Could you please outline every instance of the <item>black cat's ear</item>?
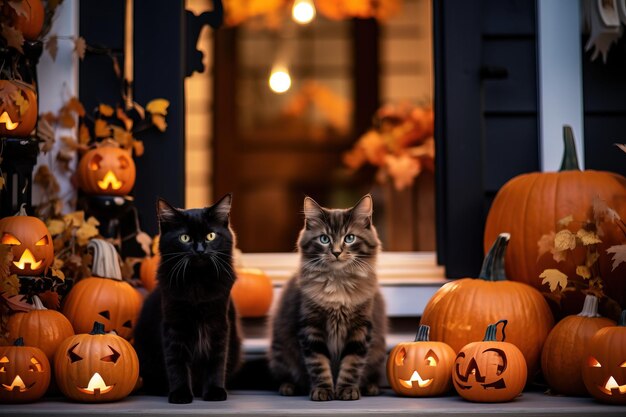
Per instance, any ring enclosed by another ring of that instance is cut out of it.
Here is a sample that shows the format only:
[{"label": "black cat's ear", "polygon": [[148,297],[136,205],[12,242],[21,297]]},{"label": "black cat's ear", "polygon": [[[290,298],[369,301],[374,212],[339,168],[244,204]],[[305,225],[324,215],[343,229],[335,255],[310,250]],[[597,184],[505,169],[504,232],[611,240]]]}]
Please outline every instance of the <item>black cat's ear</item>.
[{"label": "black cat's ear", "polygon": [[304,200],[303,208],[303,212],[305,217],[305,226],[308,228],[312,227],[314,223],[319,222],[323,218],[324,214],[323,209],[316,201],[311,198],[307,196]]},{"label": "black cat's ear", "polygon": [[217,218],[225,223],[228,223],[232,202],[232,194],[228,193],[222,197],[219,201],[209,208],[211,211]]},{"label": "black cat's ear", "polygon": [[161,198],[158,198],[157,203],[157,215],[159,223],[164,222],[171,222],[177,219],[179,215],[179,211],[171,205],[165,200]]},{"label": "black cat's ear", "polygon": [[365,227],[369,228],[372,224],[373,202],[372,198],[370,194],[366,194],[366,195],[362,197],[352,209],[351,209],[354,216],[359,219],[363,219],[365,222]]}]

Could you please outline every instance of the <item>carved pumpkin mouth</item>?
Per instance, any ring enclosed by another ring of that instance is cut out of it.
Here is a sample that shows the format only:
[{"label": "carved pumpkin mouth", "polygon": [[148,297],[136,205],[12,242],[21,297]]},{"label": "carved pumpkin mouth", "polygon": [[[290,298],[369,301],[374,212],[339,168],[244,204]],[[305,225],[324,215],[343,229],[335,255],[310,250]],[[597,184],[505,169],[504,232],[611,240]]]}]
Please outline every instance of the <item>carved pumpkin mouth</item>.
[{"label": "carved pumpkin mouth", "polygon": [[4,111],[0,116],[0,124],[4,123],[5,125],[6,130],[10,130],[8,131],[14,130],[19,126],[19,122],[13,122],[10,117],[6,111]]},{"label": "carved pumpkin mouth", "polygon": [[87,394],[96,395],[108,393],[110,391],[114,388],[115,384],[108,386],[100,375],[97,371],[92,377],[89,382],[87,387],[83,388],[84,387],[77,387],[80,392]]},{"label": "carved pumpkin mouth", "polygon": [[418,372],[414,371],[409,380],[407,380],[399,379],[400,384],[406,388],[412,388],[414,382],[417,382],[418,386],[418,387],[423,388],[427,387],[432,383],[433,379],[434,378],[426,379],[422,379]]},{"label": "carved pumpkin mouth", "polygon": [[35,383],[36,382],[34,382],[28,386],[25,384],[19,375],[17,375],[12,382],[11,385],[2,384],[2,388],[6,390],[7,391],[14,391],[18,390],[20,392],[25,392],[31,389]]},{"label": "carved pumpkin mouth", "polygon": [[31,251],[27,248],[26,248],[18,261],[13,261],[13,263],[17,268],[21,270],[25,270],[27,263],[30,267],[30,270],[35,270],[39,268],[43,263],[44,259],[37,261]]},{"label": "carved pumpkin mouth", "polygon": [[609,395],[613,395],[615,392],[615,395],[620,394],[626,394],[626,384],[622,385],[619,385],[612,375],[607,381],[605,385],[603,386],[599,386],[600,390],[606,394]]},{"label": "carved pumpkin mouth", "polygon": [[113,171],[109,170],[105,175],[102,180],[97,181],[98,187],[103,190],[110,188],[114,190],[118,190],[123,186],[123,182],[119,180],[113,172]]}]

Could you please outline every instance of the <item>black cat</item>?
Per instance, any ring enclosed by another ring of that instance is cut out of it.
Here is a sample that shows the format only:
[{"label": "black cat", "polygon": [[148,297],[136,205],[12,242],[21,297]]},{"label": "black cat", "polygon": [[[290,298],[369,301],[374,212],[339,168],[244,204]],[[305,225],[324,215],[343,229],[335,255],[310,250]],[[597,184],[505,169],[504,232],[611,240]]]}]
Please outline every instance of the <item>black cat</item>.
[{"label": "black cat", "polygon": [[140,373],[143,379],[143,387],[147,393],[161,395],[168,393],[169,403],[192,403],[194,394],[207,401],[221,401],[227,398],[225,386],[226,380],[240,364],[241,344],[238,319],[230,295],[235,278],[232,259],[235,236],[229,225],[231,198],[229,193],[210,208],[184,210],[174,208],[162,199],[158,200],[157,208],[160,231],[159,249],[161,258],[157,276],[159,284],[146,300],[135,328],[135,345],[140,361]]}]

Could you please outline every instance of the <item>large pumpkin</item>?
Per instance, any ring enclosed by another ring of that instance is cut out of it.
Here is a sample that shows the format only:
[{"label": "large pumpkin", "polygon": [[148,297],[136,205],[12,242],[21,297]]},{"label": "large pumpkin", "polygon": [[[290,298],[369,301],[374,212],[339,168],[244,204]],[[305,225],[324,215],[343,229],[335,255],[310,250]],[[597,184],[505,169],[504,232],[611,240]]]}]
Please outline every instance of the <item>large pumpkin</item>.
[{"label": "large pumpkin", "polygon": [[[488,326],[483,342],[472,342],[461,349],[456,358],[452,375],[454,386],[458,393],[466,400],[478,402],[503,402],[512,400],[521,393],[526,383],[527,375],[526,371],[527,367],[522,352],[513,344],[504,341],[505,335],[506,319]],[[502,340],[498,341],[496,336],[497,325],[503,322],[502,335]]]},{"label": "large pumpkin", "polygon": [[139,373],[139,364],[137,355],[133,347],[124,339],[112,333],[104,333],[104,324],[95,322],[90,334],[78,334],[67,339],[60,345],[55,356],[54,366],[57,385],[63,394],[70,399],[83,402],[103,402],[116,401],[124,398],[130,394],[136,385]]},{"label": "large pumpkin", "polygon": [[238,268],[236,271],[237,278],[231,290],[231,295],[237,311],[241,317],[262,317],[266,315],[271,307],[273,296],[273,288],[271,280],[262,270],[254,268]]},{"label": "large pumpkin", "polygon": [[21,4],[24,14],[17,14],[11,6],[5,3],[2,11],[4,15],[8,17],[12,25],[21,32],[25,39],[32,41],[37,40],[43,27],[44,19],[44,7],[41,0],[22,0]]},{"label": "large pumpkin", "polygon": [[582,376],[582,369],[581,365],[590,340],[597,331],[608,326],[614,326],[615,322],[598,314],[598,300],[595,296],[587,295],[581,312],[577,315],[570,315],[558,322],[547,338],[542,353],[541,360],[543,375],[551,389],[561,394],[579,396],[588,394]]},{"label": "large pumpkin", "polygon": [[15,215],[0,219],[0,243],[11,246],[13,257],[10,267],[11,273],[24,276],[44,274],[54,260],[54,251],[52,238],[45,224],[39,218],[27,215],[23,204],[19,212]]},{"label": "large pumpkin", "polygon": [[0,346],[0,403],[21,403],[35,401],[44,395],[49,386],[51,375],[51,370],[49,362],[44,352],[38,348],[30,346],[24,346],[24,342],[22,338],[17,338],[13,346]]},{"label": "large pumpkin", "polygon": [[15,80],[0,80],[0,137],[29,137],[35,128],[37,123],[38,111],[37,96],[33,86],[23,82]]},{"label": "large pumpkin", "polygon": [[583,353],[582,369],[583,381],[589,393],[602,402],[617,404],[626,404],[626,310],[623,310],[617,326],[605,327],[597,331],[590,340]]},{"label": "large pumpkin", "polygon": [[46,309],[38,297],[34,295],[33,300],[34,309],[28,312],[17,312],[8,318],[7,327],[10,340],[16,339],[21,336],[27,346],[37,347],[43,351],[51,364],[57,348],[62,341],[75,334],[72,325],[66,317],[58,311]]},{"label": "large pumpkin", "polygon": [[466,344],[480,339],[486,327],[505,315],[508,319],[511,328],[509,341],[518,347],[524,354],[528,368],[528,375],[533,376],[538,367],[543,344],[553,324],[552,314],[543,296],[534,288],[525,284],[508,280],[504,267],[504,256],[509,239],[509,235],[505,233],[499,236],[485,258],[479,278],[465,278],[452,281],[442,286],[433,296],[426,305],[421,322],[431,327],[431,339],[445,342],[457,352]]},{"label": "large pumpkin", "polygon": [[429,336],[430,326],[420,325],[414,342],[400,343],[392,349],[389,355],[386,366],[388,382],[393,390],[400,395],[415,397],[435,396],[444,394],[451,389],[451,374],[455,357],[455,353],[450,346],[441,342],[430,341]]},{"label": "large pumpkin", "polygon": [[[565,152],[560,172],[531,173],[520,175],[507,182],[498,192],[489,211],[485,226],[484,241],[485,252],[498,234],[504,231],[511,232],[510,248],[506,257],[506,270],[511,279],[524,282],[541,290],[542,286],[539,276],[543,270],[554,267],[555,263],[550,252],[539,257],[538,243],[542,235],[555,231],[558,220],[571,215],[577,220],[585,220],[590,218],[590,211],[595,197],[602,199],[624,219],[626,219],[626,178],[615,173],[590,170],[581,171],[578,165],[572,131],[567,125],[564,129],[565,143]],[[611,258],[606,254],[606,249],[623,241],[623,234],[618,228],[608,224],[603,230],[602,243],[598,245],[600,276],[604,278],[605,292],[615,298],[620,305],[626,305],[626,263],[612,270]],[[558,264],[558,268],[571,278],[577,277],[576,266],[580,264],[571,258]],[[574,227],[581,226],[577,221],[570,226],[575,233]],[[578,262],[584,262],[584,253],[581,253]]]},{"label": "large pumpkin", "polygon": [[106,141],[97,147],[86,152],[82,157],[79,163],[76,173],[79,188],[87,194],[104,195],[127,195],[132,189],[134,185],[136,176],[136,167],[130,152],[121,148],[110,141]]},{"label": "large pumpkin", "polygon": [[95,321],[103,323],[107,332],[114,331],[123,338],[130,339],[142,304],[141,296],[131,285],[121,279],[121,273],[117,253],[113,245],[103,240],[93,239],[89,245],[94,251],[94,258],[92,270],[94,277],[84,278],[75,284],[65,298],[62,310],[71,323],[76,333],[88,333]]}]

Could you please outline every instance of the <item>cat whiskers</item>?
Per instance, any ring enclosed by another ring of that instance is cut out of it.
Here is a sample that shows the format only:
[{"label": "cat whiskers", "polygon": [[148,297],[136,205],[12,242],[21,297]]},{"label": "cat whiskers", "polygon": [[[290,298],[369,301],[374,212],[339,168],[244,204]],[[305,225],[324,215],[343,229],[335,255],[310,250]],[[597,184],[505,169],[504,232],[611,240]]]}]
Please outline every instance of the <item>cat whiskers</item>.
[{"label": "cat whiskers", "polygon": [[[186,254],[181,256],[170,270],[168,274],[168,281],[172,284],[176,284],[177,287],[179,284],[183,283],[184,277],[184,272],[189,262],[189,258],[188,254]],[[181,279],[181,272],[183,273]]]},{"label": "cat whiskers", "polygon": [[[210,254],[210,258],[219,276],[220,270],[223,270],[230,282],[235,282],[235,277],[232,272],[232,265],[231,261],[232,257],[227,254],[222,253],[218,252],[213,252]],[[223,259],[224,256],[228,259]]]}]

